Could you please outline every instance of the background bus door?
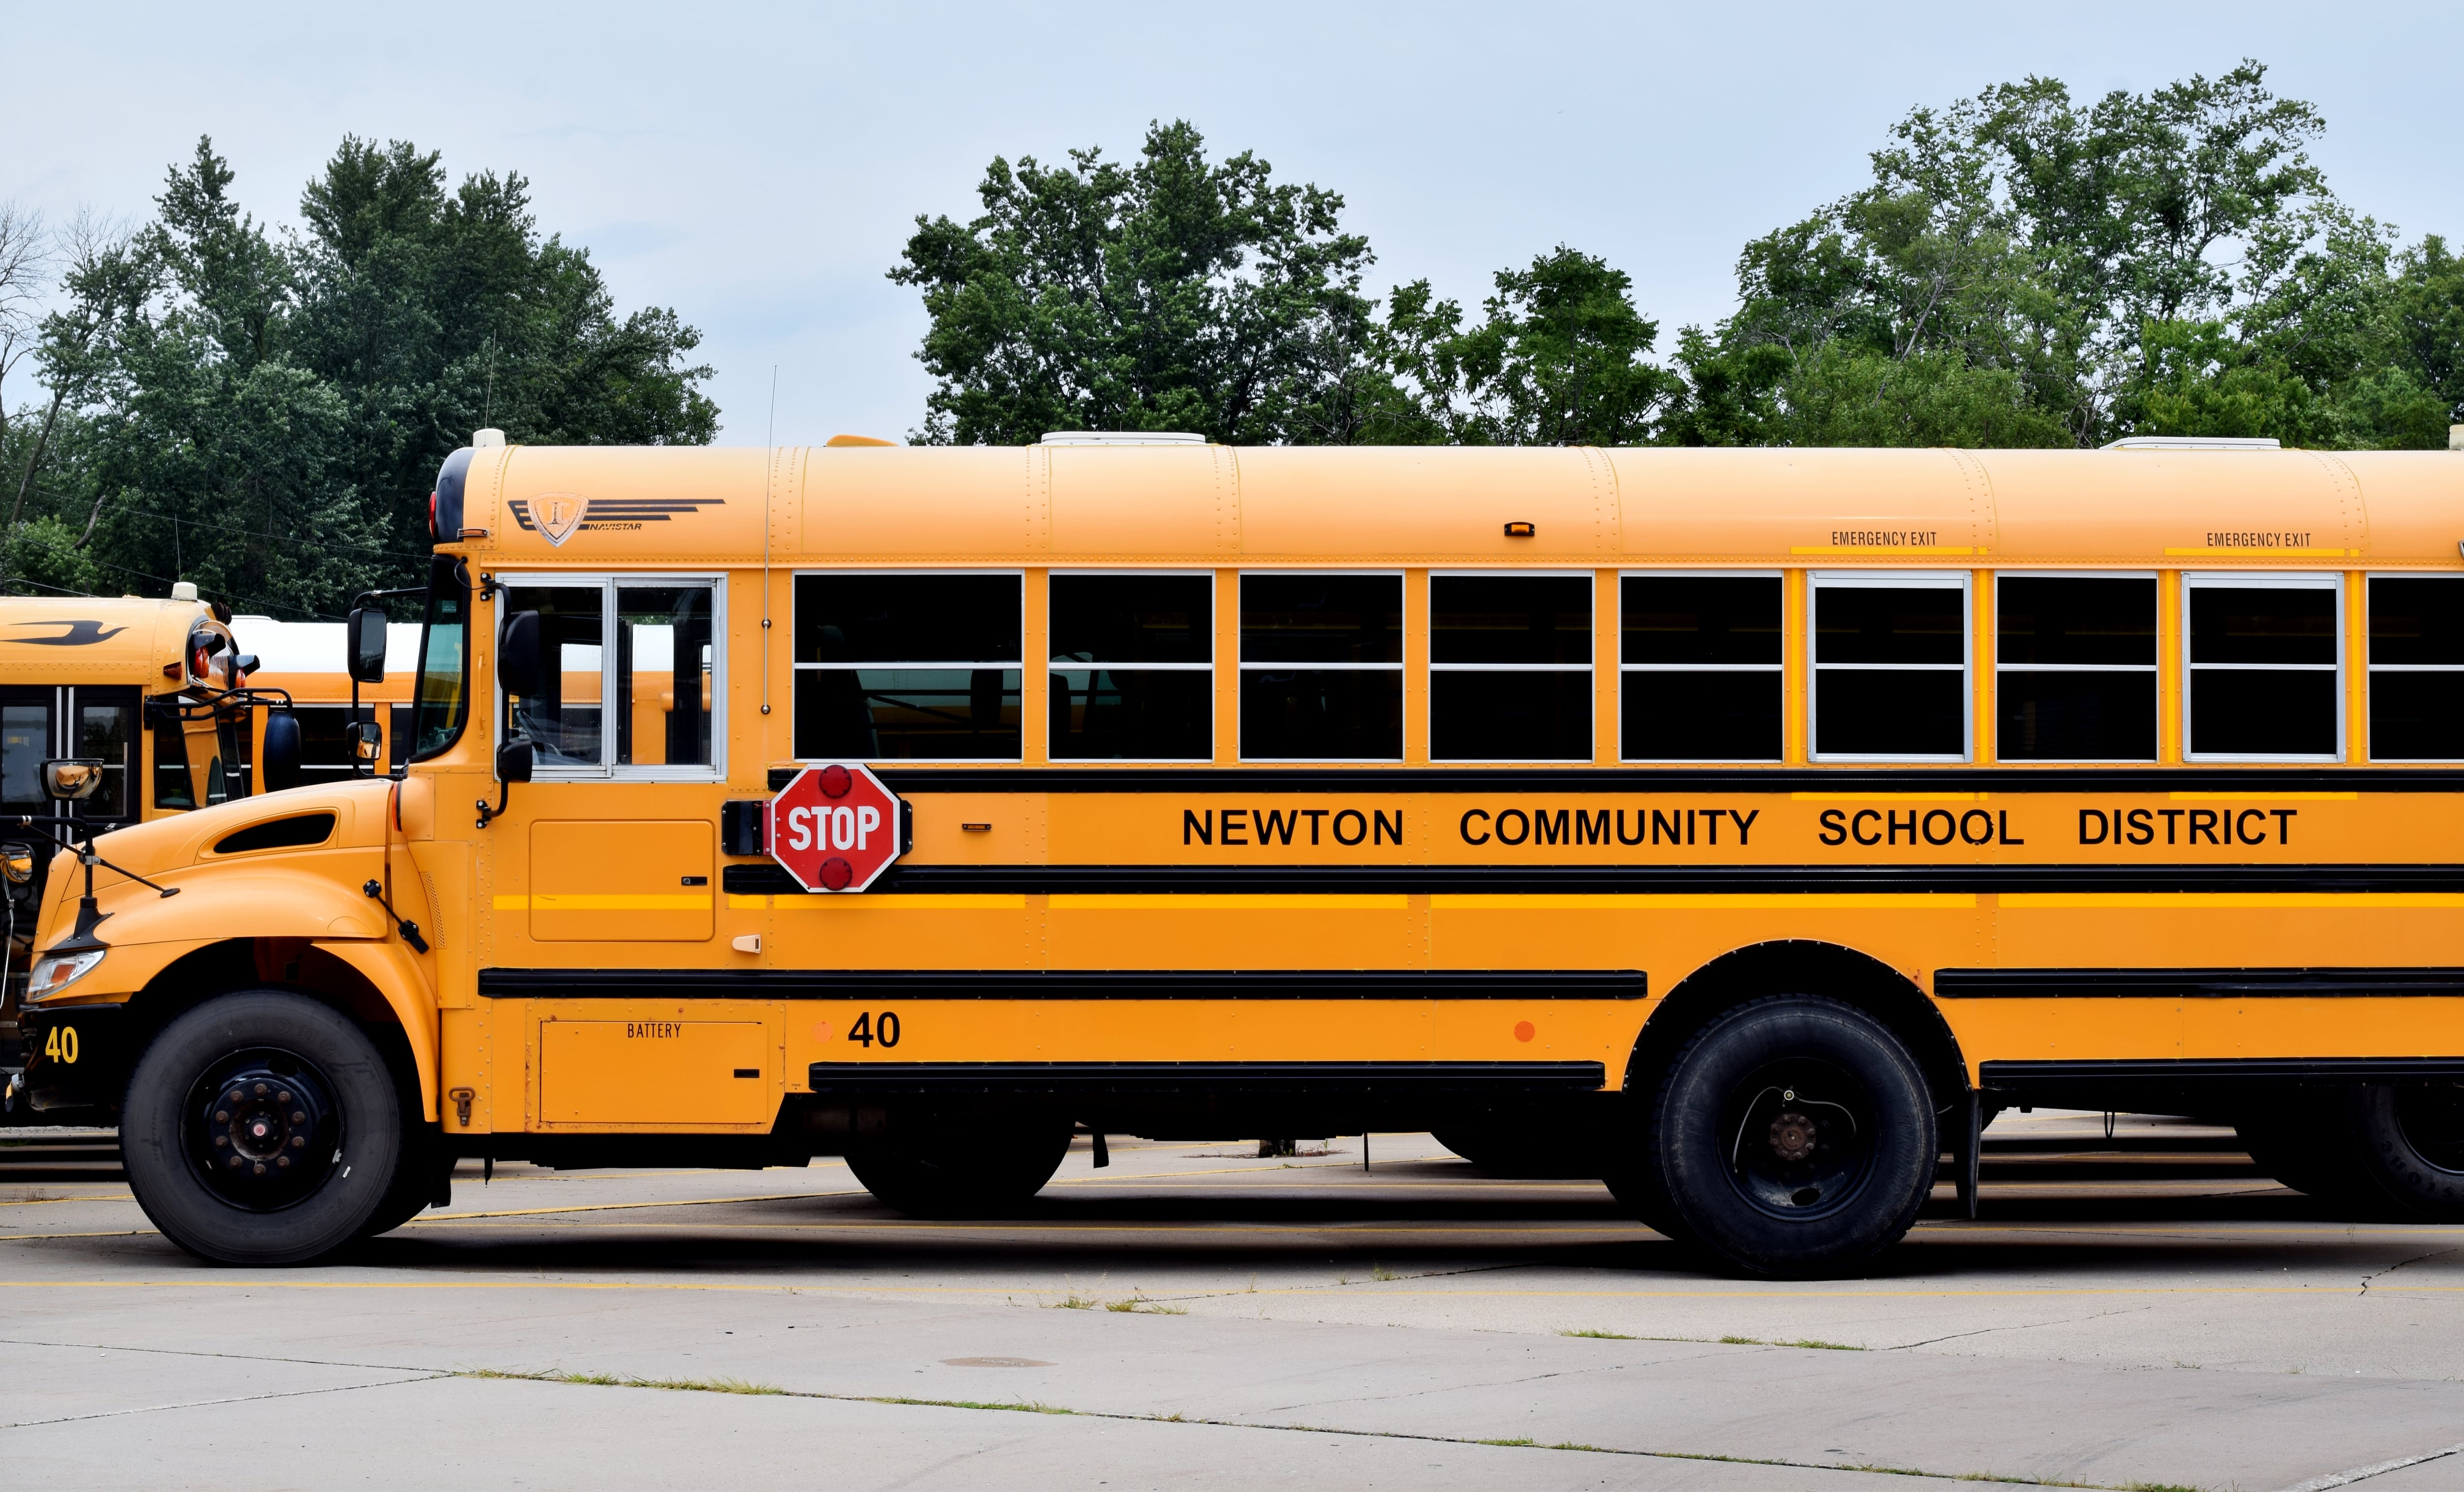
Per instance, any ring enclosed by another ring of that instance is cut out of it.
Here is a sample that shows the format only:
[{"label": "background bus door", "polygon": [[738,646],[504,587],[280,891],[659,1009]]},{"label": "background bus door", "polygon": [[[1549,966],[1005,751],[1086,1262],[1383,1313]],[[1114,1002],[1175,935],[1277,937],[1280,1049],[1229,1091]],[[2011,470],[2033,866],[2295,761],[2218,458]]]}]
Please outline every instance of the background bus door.
[{"label": "background bus door", "polygon": [[[0,687],[0,817],[62,815],[91,821],[103,829],[136,822],[143,810],[133,792],[141,778],[140,691],[132,686]],[[5,902],[0,902],[0,934],[5,934],[6,984],[0,995],[0,1068],[23,1068],[16,1020],[28,972],[33,928],[53,855],[75,836],[60,828],[0,828],[0,845],[21,845],[31,852],[32,877],[27,883],[7,882]],[[43,793],[40,762],[62,757],[95,757],[105,761],[102,784],[83,802],[57,804]]]}]

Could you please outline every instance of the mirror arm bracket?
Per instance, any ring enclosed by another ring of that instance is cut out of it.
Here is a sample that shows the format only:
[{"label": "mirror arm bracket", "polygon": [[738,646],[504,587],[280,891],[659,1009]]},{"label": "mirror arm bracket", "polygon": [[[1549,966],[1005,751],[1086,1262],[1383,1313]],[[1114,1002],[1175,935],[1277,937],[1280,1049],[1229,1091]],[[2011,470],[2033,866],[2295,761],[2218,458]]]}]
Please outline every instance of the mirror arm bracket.
[{"label": "mirror arm bracket", "polygon": [[500,792],[498,801],[492,807],[484,798],[475,801],[475,805],[478,815],[476,827],[486,829],[493,819],[502,816],[509,803],[511,781],[500,781]]}]

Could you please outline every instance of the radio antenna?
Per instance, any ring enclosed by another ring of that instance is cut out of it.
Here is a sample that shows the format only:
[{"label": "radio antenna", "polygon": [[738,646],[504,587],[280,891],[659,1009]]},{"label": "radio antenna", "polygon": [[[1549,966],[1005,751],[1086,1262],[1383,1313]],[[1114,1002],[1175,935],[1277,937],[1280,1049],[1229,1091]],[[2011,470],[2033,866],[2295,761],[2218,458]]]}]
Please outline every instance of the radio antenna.
[{"label": "radio antenna", "polygon": [[770,635],[773,626],[770,603],[770,554],[773,520],[771,513],[776,474],[775,421],[779,368],[774,364],[768,426],[765,431],[765,459],[768,465],[765,474],[764,509],[762,514],[763,535],[761,645],[761,683],[762,694],[760,713],[765,717],[771,714]]}]

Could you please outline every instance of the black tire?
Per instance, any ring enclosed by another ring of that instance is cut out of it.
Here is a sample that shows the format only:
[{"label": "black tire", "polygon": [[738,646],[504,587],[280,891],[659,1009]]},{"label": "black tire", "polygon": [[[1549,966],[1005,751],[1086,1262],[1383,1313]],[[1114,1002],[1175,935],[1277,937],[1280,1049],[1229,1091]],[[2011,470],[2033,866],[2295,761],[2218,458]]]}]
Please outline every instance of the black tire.
[{"label": "black tire", "polygon": [[2343,1150],[2350,1158],[2356,1192],[2378,1214],[2411,1220],[2449,1222],[2464,1220],[2464,1090],[2451,1086],[2396,1086],[2373,1085],[2338,1094],[2331,1103]]},{"label": "black tire", "polygon": [[151,1042],[134,1065],[122,1112],[121,1150],[131,1189],[146,1216],[178,1246],[211,1262],[249,1265],[300,1264],[325,1259],[363,1235],[391,1193],[406,1156],[400,1093],[390,1067],[369,1034],[345,1015],[298,994],[259,988],[218,997],[174,1019]]},{"label": "black tire", "polygon": [[1903,1238],[1932,1190],[1940,1154],[1934,1107],[1920,1066],[1891,1031],[1859,1009],[1820,997],[1780,996],[1754,1000],[1721,1015],[1688,1040],[1665,1074],[1652,1116],[1643,1187],[1662,1189],[1681,1237],[1738,1272],[1772,1278],[1819,1278],[1852,1271]]},{"label": "black tire", "polygon": [[405,1154],[391,1188],[360,1236],[372,1238],[396,1230],[429,1207],[436,1191],[437,1170],[451,1165],[451,1157],[445,1154],[438,1127],[424,1123],[414,1114],[405,1116]]},{"label": "black tire", "polygon": [[892,1129],[891,1133],[849,1149],[846,1158],[856,1178],[881,1202],[906,1215],[922,1218],[988,1218],[1013,1215],[1024,1207],[1057,1171],[1069,1147],[1075,1127],[1067,1120],[1014,1116],[988,1116],[979,1125],[923,1124]]}]

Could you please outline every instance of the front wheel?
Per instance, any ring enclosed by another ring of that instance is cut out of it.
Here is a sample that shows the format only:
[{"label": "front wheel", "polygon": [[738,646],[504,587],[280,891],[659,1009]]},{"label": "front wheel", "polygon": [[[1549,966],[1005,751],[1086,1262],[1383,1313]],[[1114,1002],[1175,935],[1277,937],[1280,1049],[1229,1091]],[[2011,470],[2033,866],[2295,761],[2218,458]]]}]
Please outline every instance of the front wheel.
[{"label": "front wheel", "polygon": [[1778,1278],[1820,1277],[1853,1269],[1903,1237],[1930,1193],[1938,1161],[1938,1136],[1929,1089],[1915,1061],[1890,1030],[1852,1005],[1819,997],[1791,996],[1762,998],[1727,1011],[1691,1038],[1667,1070],[1651,1121],[1650,1157],[1683,1237],[1740,1272]]},{"label": "front wheel", "polygon": [[280,1265],[312,1262],[343,1248],[364,1233],[389,1196],[406,1154],[399,1092],[390,1067],[370,1036],[346,1016],[303,996],[278,990],[251,990],[218,997],[176,1018],[151,1042],[134,1067],[122,1111],[121,1145],[129,1184],[143,1212],[174,1243],[199,1258],[225,1264]]}]

